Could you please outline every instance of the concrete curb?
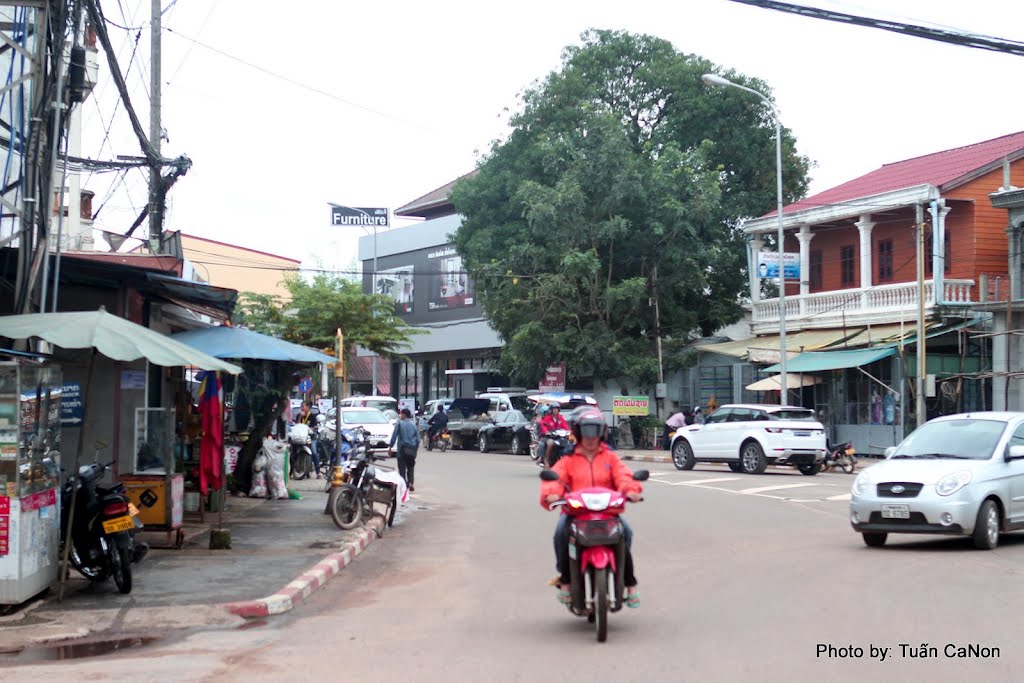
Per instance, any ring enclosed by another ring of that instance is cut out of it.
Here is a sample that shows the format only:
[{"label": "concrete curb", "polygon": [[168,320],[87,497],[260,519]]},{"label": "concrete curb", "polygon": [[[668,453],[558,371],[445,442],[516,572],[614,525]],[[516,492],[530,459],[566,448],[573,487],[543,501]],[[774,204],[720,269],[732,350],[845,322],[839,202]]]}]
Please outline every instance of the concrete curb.
[{"label": "concrete curb", "polygon": [[318,589],[350,563],[383,532],[384,522],[379,516],[375,516],[360,530],[358,538],[352,541],[341,551],[327,556],[274,594],[261,599],[228,603],[224,603],[219,606],[232,614],[248,618],[266,617],[284,613],[290,610]]}]

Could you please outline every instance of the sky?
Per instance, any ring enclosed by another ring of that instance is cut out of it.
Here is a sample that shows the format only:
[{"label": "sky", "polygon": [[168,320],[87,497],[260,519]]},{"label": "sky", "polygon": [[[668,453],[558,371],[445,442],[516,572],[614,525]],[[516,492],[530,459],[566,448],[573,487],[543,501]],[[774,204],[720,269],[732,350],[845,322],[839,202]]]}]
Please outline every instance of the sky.
[{"label": "sky", "polygon": [[[329,203],[395,209],[472,170],[494,140],[507,136],[509,114],[517,110],[519,93],[561,66],[561,52],[590,27],[644,33],[668,40],[681,52],[703,56],[721,67],[764,80],[773,90],[783,125],[794,131],[798,151],[812,159],[811,193],[822,191],[888,163],[1024,130],[1024,58],[778,12],[723,0],[679,0],[638,5],[617,0],[527,0],[501,4],[455,0],[351,2],[312,0],[292,6],[265,0],[163,0],[161,120],[169,138],[162,150],[166,157],[188,154],[194,166],[171,190],[165,228],[301,260],[304,267],[349,270],[355,262],[357,239],[369,229],[331,227]],[[804,4],[861,15],[964,30],[1024,42],[1024,3],[1001,0],[805,0]],[[135,107],[148,131],[150,57],[149,0],[101,0],[106,18],[126,28],[108,28]],[[98,85],[83,106],[83,156],[103,159],[140,154],[101,53]],[[94,174],[82,186],[95,192],[96,227],[124,234],[146,202],[148,180],[140,170],[125,174]],[[394,228],[411,221],[391,218]]]}]

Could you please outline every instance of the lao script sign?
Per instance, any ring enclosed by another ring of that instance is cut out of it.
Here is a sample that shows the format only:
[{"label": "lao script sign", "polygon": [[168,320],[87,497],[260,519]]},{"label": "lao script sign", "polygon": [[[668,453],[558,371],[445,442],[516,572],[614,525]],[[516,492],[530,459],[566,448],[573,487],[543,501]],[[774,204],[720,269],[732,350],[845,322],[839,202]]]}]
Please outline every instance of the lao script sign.
[{"label": "lao script sign", "polygon": [[612,405],[613,409],[613,415],[620,416],[644,416],[650,414],[650,399],[646,396],[614,396]]}]

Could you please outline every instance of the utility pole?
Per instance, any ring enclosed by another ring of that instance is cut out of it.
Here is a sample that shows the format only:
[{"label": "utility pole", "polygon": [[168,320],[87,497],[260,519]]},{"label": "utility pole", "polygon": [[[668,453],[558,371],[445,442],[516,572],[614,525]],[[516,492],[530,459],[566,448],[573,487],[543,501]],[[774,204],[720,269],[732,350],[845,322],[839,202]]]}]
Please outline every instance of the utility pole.
[{"label": "utility pole", "polygon": [[658,382],[655,393],[657,416],[660,421],[664,421],[664,400],[666,393],[666,389],[664,381],[663,364],[662,345],[658,299],[657,282],[657,263],[652,268],[652,278],[653,302],[655,322],[655,331],[658,367]]},{"label": "utility pole", "polygon": [[926,297],[924,286],[924,243],[923,205],[916,204],[916,230],[917,274],[919,297],[919,305],[917,325],[917,366],[916,389],[916,416],[917,428],[926,422],[926,409],[924,392],[926,357],[925,326],[925,301]]},{"label": "utility pole", "polygon": [[340,403],[344,395],[343,393],[345,381],[344,340],[343,334],[340,328],[338,328],[336,337],[337,355],[337,363],[335,367],[336,391],[334,404],[335,408],[335,452],[338,458],[338,463],[340,464],[341,447],[342,437],[340,407]]},{"label": "utility pole", "polygon": [[[151,0],[151,85],[150,140],[156,159],[161,157],[161,46],[161,0]],[[160,254],[163,225],[163,208],[161,168],[157,163],[153,163],[150,170],[149,199],[149,245],[151,253]]]}]

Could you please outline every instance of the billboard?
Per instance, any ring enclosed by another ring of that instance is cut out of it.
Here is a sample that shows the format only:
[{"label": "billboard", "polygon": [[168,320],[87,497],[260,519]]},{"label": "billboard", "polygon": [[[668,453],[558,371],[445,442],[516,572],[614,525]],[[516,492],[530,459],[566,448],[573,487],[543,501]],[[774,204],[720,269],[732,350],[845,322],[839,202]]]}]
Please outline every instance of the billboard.
[{"label": "billboard", "polygon": [[427,252],[427,269],[430,279],[427,303],[428,311],[435,311],[472,306],[475,302],[475,289],[464,269],[462,259],[452,245],[447,245]]},{"label": "billboard", "polygon": [[395,302],[395,315],[404,315],[414,313],[414,265],[407,265],[379,271],[374,276],[376,293],[386,295]]},{"label": "billboard", "polygon": [[[757,269],[758,277],[762,279],[777,279],[779,276],[779,256],[778,252],[770,252],[760,251],[757,255],[757,259],[758,265]],[[786,279],[792,279],[799,280],[800,276],[800,269],[799,254],[792,252],[783,253],[784,274]]]}]

